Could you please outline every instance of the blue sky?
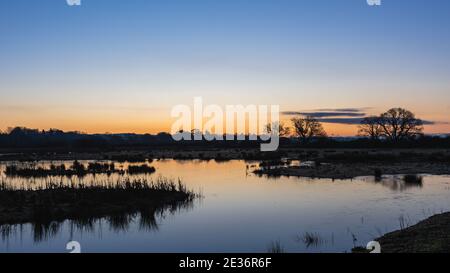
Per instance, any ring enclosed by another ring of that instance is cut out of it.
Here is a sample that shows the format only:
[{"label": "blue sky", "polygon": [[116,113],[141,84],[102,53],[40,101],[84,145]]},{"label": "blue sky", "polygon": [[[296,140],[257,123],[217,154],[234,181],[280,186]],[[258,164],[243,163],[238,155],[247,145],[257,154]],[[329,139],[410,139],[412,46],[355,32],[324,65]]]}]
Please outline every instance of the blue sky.
[{"label": "blue sky", "polygon": [[[157,131],[169,127],[170,108],[177,103],[191,104],[194,96],[203,96],[206,103],[280,104],[283,111],[301,111],[326,108],[369,107],[375,112],[396,106],[408,107],[425,119],[445,122],[450,110],[450,0],[383,0],[381,7],[369,7],[364,0],[149,0],[83,0],[80,7],[69,7],[64,0],[0,0],[0,113],[2,117],[0,128],[17,125],[45,128],[52,127],[96,132],[113,131]],[[448,130],[445,125],[435,126],[434,131]]]}]

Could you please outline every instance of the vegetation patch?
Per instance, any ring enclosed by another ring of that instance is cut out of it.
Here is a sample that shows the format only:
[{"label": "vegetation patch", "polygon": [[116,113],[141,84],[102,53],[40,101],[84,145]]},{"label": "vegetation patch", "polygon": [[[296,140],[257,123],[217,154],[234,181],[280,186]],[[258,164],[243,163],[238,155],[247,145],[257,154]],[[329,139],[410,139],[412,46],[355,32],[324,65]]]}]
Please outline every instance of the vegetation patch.
[{"label": "vegetation patch", "polygon": [[77,176],[81,177],[90,174],[111,174],[115,173],[122,174],[128,173],[129,174],[148,174],[156,172],[155,168],[146,164],[138,165],[129,165],[126,171],[125,170],[116,168],[114,163],[91,162],[85,165],[76,160],[68,167],[64,164],[56,165],[52,164],[46,168],[32,164],[28,164],[24,166],[12,165],[8,165],[4,171],[7,176],[30,177],[66,176],[68,177],[73,176]]},{"label": "vegetation patch", "polygon": [[68,219],[90,219],[94,217],[103,217],[137,213],[146,214],[167,208],[172,208],[190,203],[198,195],[186,189],[181,180],[177,182],[160,177],[155,181],[122,179],[108,183],[63,185],[56,183],[47,184],[45,188],[34,190],[26,188],[14,188],[5,183],[0,184],[0,224],[39,223],[46,223],[54,221],[62,221]]},{"label": "vegetation patch", "polygon": [[[389,233],[375,240],[381,244],[381,253],[450,253],[450,213],[445,213],[441,214],[435,215],[417,224],[403,229]],[[352,250],[353,253],[369,252],[362,247],[357,247]]]}]

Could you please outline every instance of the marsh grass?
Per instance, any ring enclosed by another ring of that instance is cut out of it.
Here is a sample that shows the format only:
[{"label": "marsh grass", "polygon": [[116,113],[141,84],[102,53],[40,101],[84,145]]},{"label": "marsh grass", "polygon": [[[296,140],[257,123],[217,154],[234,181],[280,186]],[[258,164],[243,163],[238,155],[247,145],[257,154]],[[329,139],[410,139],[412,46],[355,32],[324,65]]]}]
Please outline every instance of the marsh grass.
[{"label": "marsh grass", "polygon": [[297,236],[296,241],[301,242],[303,242],[307,248],[311,247],[312,246],[318,246],[324,242],[324,241],[318,233],[309,232],[305,232],[302,236]]},{"label": "marsh grass", "polygon": [[110,174],[115,173],[124,174],[124,170],[116,169],[114,163],[109,163],[91,162],[85,165],[76,160],[68,167],[64,164],[56,165],[51,163],[49,167],[44,167],[34,164],[26,164],[22,166],[14,165],[7,165],[4,171],[7,176],[28,177],[37,177],[60,176],[85,176],[89,174]]},{"label": "marsh grass", "polygon": [[279,240],[275,241],[272,241],[269,245],[267,251],[269,253],[274,253],[272,254],[281,253],[285,253],[285,249],[284,248]]},{"label": "marsh grass", "polygon": [[105,174],[109,175],[114,174],[118,174],[123,175],[127,173],[131,175],[138,174],[149,174],[153,173],[157,170],[146,163],[139,165],[129,165],[126,170],[122,168],[117,168],[113,162],[90,162],[86,165],[76,160],[68,167],[64,164],[57,165],[51,164],[47,167],[40,166],[36,164],[7,165],[4,172],[7,176],[15,177],[34,178],[32,177],[40,178],[54,176],[63,176],[68,177],[75,176],[82,177],[91,174]]},{"label": "marsh grass", "polygon": [[127,172],[131,175],[136,174],[150,174],[155,172],[156,170],[154,167],[144,164],[140,165],[129,165],[128,168]]},{"label": "marsh grass", "polygon": [[153,215],[163,210],[174,211],[184,206],[189,206],[194,199],[200,196],[192,191],[188,190],[181,180],[174,180],[161,177],[154,180],[122,178],[107,181],[95,180],[90,183],[80,183],[74,182],[66,183],[56,180],[47,180],[45,184],[35,187],[28,185],[13,186],[5,181],[0,181],[0,224],[40,223],[46,226],[53,222],[58,222],[68,219],[75,219],[82,221],[102,217],[109,217],[109,221],[115,229],[125,229],[124,223],[129,222],[127,217],[139,213],[144,226],[155,226]]},{"label": "marsh grass", "polygon": [[382,179],[382,170],[377,168],[377,169],[374,170],[374,173],[375,181],[381,181]]},{"label": "marsh grass", "polygon": [[124,162],[132,163],[147,162],[152,162],[151,156],[147,156],[143,154],[137,154],[133,155],[125,154],[121,154],[119,155],[112,155],[108,157],[109,160],[116,161],[120,163],[126,163]]},{"label": "marsh grass", "polygon": [[403,216],[405,215],[400,215],[398,219],[399,222],[399,226],[400,230],[403,230],[409,227],[410,225],[411,227],[411,219],[408,217]]},{"label": "marsh grass", "polygon": [[406,175],[403,177],[403,181],[407,184],[412,185],[422,185],[423,183],[423,177],[419,175],[413,174],[408,174],[410,175]]}]

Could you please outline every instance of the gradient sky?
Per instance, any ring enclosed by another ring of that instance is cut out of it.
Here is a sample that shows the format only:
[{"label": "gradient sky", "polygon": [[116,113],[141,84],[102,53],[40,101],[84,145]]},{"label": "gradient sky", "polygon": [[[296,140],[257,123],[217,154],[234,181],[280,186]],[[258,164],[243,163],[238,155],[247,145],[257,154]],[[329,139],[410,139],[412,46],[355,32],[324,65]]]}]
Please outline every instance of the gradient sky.
[{"label": "gradient sky", "polygon": [[[313,111],[317,109],[362,108],[366,114],[378,113],[392,107],[401,106],[414,111],[419,117],[437,123],[426,128],[429,133],[450,132],[450,0],[382,0],[381,7],[369,7],[364,0],[102,0],[83,0],[80,7],[69,7],[64,0],[0,0],[0,129],[18,125],[41,129],[56,128],[96,133],[111,132],[148,132],[169,131],[171,126],[170,109],[177,104],[192,105],[194,96],[202,96],[206,104],[279,104],[282,111]],[[356,133],[354,125],[325,124],[331,135],[350,135]]]}]

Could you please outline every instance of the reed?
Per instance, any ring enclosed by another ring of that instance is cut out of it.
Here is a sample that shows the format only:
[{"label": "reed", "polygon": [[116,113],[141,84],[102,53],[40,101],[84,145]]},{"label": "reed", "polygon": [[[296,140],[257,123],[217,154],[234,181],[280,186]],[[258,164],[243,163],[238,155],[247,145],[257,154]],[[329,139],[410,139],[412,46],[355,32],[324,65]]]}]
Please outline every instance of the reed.
[{"label": "reed", "polygon": [[171,208],[191,202],[200,195],[189,190],[181,181],[159,177],[154,180],[140,179],[120,178],[114,180],[100,181],[95,180],[88,183],[74,182],[64,183],[60,180],[54,179],[47,180],[44,184],[33,187],[29,185],[13,186],[3,180],[0,183],[0,211],[5,212],[0,215],[0,225],[5,224],[31,222],[43,222],[60,221],[66,219],[99,217],[115,215],[123,213],[133,213],[150,210],[154,211],[163,207]]},{"label": "reed", "polygon": [[141,165],[132,165],[128,166],[128,168],[127,172],[132,175],[135,174],[150,174],[155,172],[156,170],[154,167],[146,165],[147,164],[143,164]]}]

